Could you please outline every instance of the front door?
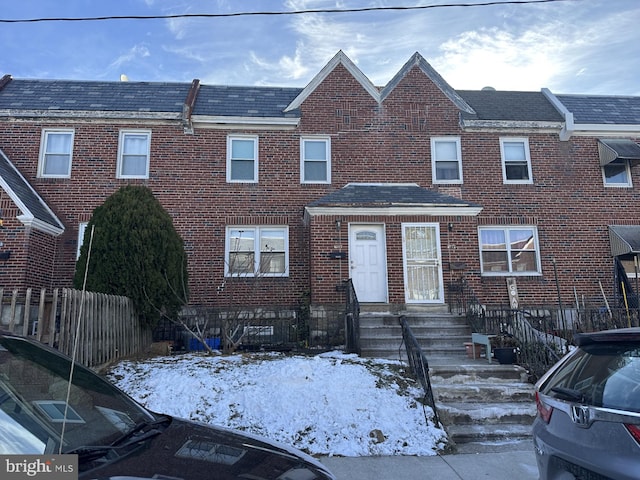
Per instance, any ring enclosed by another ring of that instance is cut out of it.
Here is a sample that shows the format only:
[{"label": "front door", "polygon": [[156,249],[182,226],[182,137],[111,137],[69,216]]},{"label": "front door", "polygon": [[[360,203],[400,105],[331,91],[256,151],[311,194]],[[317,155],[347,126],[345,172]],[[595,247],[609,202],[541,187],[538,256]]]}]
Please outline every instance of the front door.
[{"label": "front door", "polygon": [[367,303],[387,303],[387,280],[384,226],[379,224],[369,224],[367,225],[350,225],[350,243],[349,247],[350,269],[350,274],[359,301]]},{"label": "front door", "polygon": [[406,303],[442,303],[444,300],[442,284],[443,283],[439,234],[439,224],[402,224],[405,289]]}]

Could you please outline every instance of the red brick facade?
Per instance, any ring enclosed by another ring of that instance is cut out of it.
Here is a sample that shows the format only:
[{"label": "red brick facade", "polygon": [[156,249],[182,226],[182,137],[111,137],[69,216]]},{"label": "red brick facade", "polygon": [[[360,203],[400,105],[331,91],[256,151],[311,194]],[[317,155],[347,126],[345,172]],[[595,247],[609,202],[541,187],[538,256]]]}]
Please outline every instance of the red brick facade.
[{"label": "red brick facade", "polygon": [[[345,65],[340,63],[302,100],[298,127],[231,126],[212,128],[197,124],[190,135],[179,120],[124,120],[69,118],[14,118],[6,115],[0,119],[0,148],[66,227],[58,238],[23,226],[18,219],[19,210],[6,193],[0,189],[0,206],[4,220],[0,251],[12,251],[9,260],[0,260],[0,286],[6,289],[33,287],[70,286],[74,271],[79,223],[88,221],[92,211],[121,186],[132,182],[146,184],[173,218],[188,252],[192,304],[213,306],[230,301],[251,305],[294,305],[308,291],[314,305],[343,303],[340,284],[350,276],[350,225],[373,224],[384,226],[387,303],[402,306],[405,302],[402,223],[438,223],[445,304],[449,299],[446,286],[463,274],[482,303],[507,303],[506,275],[488,276],[481,273],[478,228],[487,225],[536,227],[541,274],[517,277],[519,297],[524,304],[557,302],[555,273],[565,304],[574,302],[574,292],[591,297],[599,295],[598,280],[612,293],[612,262],[607,225],[640,225],[638,188],[609,188],[604,185],[598,154],[597,135],[572,137],[561,142],[558,129],[523,125],[463,128],[459,106],[417,66],[411,68],[379,103]],[[308,214],[305,206],[351,183],[411,183],[482,207],[479,215],[457,215],[447,210],[432,215],[416,214],[409,208],[404,214]],[[234,225],[271,225],[288,227],[289,276],[253,279],[225,277],[225,228]],[[74,128],[73,164],[70,179],[39,178],[37,173],[41,134],[43,127]],[[120,129],[151,129],[150,175],[146,180],[120,180],[115,175]],[[227,135],[250,134],[259,136],[259,175],[257,183],[227,183],[226,178]],[[323,135],[331,137],[331,184],[300,184],[300,136]],[[462,154],[463,184],[433,184],[430,139],[437,136],[459,136]],[[528,184],[504,184],[499,140],[505,136],[528,139],[533,182]],[[633,181],[637,180],[636,168],[631,169]]]}]

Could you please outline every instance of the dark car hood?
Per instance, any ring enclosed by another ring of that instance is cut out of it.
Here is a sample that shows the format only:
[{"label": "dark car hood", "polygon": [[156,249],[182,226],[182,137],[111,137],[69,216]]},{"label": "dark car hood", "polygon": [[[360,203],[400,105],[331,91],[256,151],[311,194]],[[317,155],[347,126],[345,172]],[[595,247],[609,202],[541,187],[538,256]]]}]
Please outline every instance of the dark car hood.
[{"label": "dark car hood", "polygon": [[333,478],[320,463],[308,456],[254,437],[224,429],[177,419],[173,419],[170,426],[157,435],[149,438],[120,456],[111,460],[98,460],[86,465],[80,464],[80,479],[138,478],[170,478],[174,480],[251,479],[324,480]]}]

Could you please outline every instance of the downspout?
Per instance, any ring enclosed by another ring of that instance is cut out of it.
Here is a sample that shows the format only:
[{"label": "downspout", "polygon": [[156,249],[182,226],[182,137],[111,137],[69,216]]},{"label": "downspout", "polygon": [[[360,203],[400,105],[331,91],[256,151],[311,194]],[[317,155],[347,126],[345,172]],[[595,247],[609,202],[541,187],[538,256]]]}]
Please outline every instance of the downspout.
[{"label": "downspout", "polygon": [[560,141],[569,141],[575,130],[574,117],[572,112],[570,112],[550,90],[542,87],[541,92],[558,112],[564,117],[564,125],[560,132],[559,137]]}]

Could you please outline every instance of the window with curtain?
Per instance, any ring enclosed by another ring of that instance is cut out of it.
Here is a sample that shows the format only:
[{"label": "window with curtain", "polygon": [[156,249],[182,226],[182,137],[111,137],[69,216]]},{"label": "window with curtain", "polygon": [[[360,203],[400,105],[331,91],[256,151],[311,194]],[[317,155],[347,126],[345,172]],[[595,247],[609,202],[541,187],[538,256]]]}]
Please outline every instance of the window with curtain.
[{"label": "window with curtain", "polygon": [[255,136],[229,136],[227,140],[227,182],[258,182],[258,138]]},{"label": "window with curtain", "polygon": [[462,170],[460,137],[433,137],[431,141],[432,173],[433,183],[462,183]]},{"label": "window with curtain", "polygon": [[532,183],[532,179],[530,155],[528,140],[525,138],[501,138],[500,141],[502,160],[503,174],[503,179],[504,183]]},{"label": "window with curtain", "polygon": [[536,227],[484,227],[479,230],[479,236],[481,260],[481,270],[483,275],[498,275],[537,274],[541,272],[540,265],[539,250]]},{"label": "window with curtain", "polygon": [[71,167],[73,144],[74,134],[74,130],[50,129],[45,129],[42,133],[40,158],[39,163],[39,177],[68,178],[71,176]]},{"label": "window with curtain", "polygon": [[331,183],[330,140],[328,137],[314,137],[310,138],[301,138],[301,183]]},{"label": "window with curtain", "polygon": [[227,228],[226,237],[226,276],[288,276],[288,227],[274,226],[235,226]]},{"label": "window with curtain", "polygon": [[118,178],[148,178],[149,174],[150,150],[150,143],[151,131],[141,131],[133,130],[131,131],[121,131],[119,141],[118,166]]}]

